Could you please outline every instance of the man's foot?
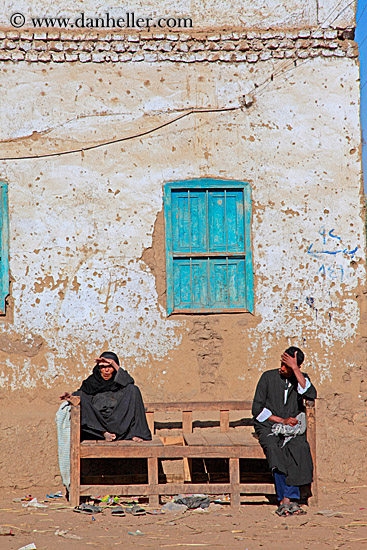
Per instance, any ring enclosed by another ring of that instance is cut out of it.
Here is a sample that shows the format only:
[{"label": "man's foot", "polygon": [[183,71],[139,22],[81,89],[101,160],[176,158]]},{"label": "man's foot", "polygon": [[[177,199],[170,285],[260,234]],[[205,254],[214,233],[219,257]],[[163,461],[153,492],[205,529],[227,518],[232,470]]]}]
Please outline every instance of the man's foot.
[{"label": "man's foot", "polygon": [[115,440],[116,439],[116,435],[107,431],[103,433],[104,439],[109,442],[111,442]]},{"label": "man's foot", "polygon": [[142,442],[143,440],[142,438],[135,436],[132,438],[132,441],[137,442]]},{"label": "man's foot", "polygon": [[289,504],[285,503],[280,503],[282,504],[279,504],[277,511],[276,509],[276,514],[279,516],[287,516],[292,515],[292,511],[291,513]]},{"label": "man's foot", "polygon": [[289,506],[289,510],[292,515],[305,515],[307,512],[303,509],[300,506],[297,502],[291,502]]}]

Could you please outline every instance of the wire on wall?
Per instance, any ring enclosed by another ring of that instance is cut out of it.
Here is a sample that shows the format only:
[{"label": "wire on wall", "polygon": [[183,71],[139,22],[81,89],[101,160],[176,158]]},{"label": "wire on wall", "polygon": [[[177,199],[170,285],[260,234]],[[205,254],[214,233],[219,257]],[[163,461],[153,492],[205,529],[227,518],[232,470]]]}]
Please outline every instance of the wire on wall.
[{"label": "wire on wall", "polygon": [[[65,156],[71,154],[80,153],[135,139],[149,135],[159,130],[177,122],[182,119],[195,114],[210,113],[218,113],[242,110],[252,104],[242,100],[241,105],[233,107],[213,108],[192,108],[179,116],[173,119],[156,126],[148,130],[124,137],[106,141],[92,145],[58,152],[42,154],[11,157],[0,157],[0,161],[31,160]],[[301,66],[310,61],[310,58],[302,61],[291,59],[282,64],[274,71],[260,84],[254,86],[254,88],[243,97],[256,96],[261,92],[276,78],[280,75],[283,75]],[[341,4],[341,0],[332,10],[322,23],[315,28],[321,28]],[[354,0],[352,0],[339,12],[329,24],[330,26],[350,5],[354,4]],[[367,4],[358,20],[362,17],[363,13],[367,7]],[[360,47],[367,38],[367,35],[362,43]],[[361,89],[366,85],[367,81],[363,85]]]}]

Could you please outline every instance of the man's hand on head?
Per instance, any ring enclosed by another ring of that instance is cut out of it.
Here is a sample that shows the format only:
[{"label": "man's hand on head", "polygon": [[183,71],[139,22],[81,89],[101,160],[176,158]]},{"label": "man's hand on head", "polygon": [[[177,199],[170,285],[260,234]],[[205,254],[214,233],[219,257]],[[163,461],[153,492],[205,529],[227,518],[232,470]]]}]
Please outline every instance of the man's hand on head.
[{"label": "man's hand on head", "polygon": [[287,353],[285,351],[281,356],[281,362],[285,364],[286,366],[290,368],[294,371],[298,369],[299,369],[299,367],[297,363],[297,352],[295,352],[295,356],[293,357]]}]

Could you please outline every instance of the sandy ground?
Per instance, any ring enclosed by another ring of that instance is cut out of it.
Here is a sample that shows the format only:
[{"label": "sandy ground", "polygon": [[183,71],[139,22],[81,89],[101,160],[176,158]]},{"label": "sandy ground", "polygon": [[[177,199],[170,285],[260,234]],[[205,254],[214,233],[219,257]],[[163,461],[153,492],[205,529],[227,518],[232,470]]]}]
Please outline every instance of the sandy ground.
[{"label": "sandy ground", "polygon": [[[33,542],[38,550],[85,548],[94,547],[109,549],[120,547],[126,549],[181,549],[200,548],[241,550],[320,549],[325,550],[342,548],[356,550],[367,548],[367,486],[322,486],[319,506],[307,508],[307,515],[283,518],[275,516],[275,507],[259,497],[259,501],[241,505],[241,511],[233,512],[225,505],[210,511],[188,511],[184,513],[173,512],[158,516],[148,515],[141,517],[126,516],[122,518],[111,516],[111,508],[93,516],[74,513],[64,498],[50,501],[48,508],[40,509],[26,508],[12,499],[25,496],[19,490],[3,489],[0,495],[0,525],[3,530],[11,529],[13,536],[0,536],[0,550],[16,550]],[[36,488],[28,492],[40,502],[45,500],[48,489]],[[65,538],[54,533],[58,530],[67,531],[66,535],[77,535],[80,539]],[[326,510],[337,512],[336,516],[329,517],[317,513]],[[139,529],[143,535],[130,535]]]}]

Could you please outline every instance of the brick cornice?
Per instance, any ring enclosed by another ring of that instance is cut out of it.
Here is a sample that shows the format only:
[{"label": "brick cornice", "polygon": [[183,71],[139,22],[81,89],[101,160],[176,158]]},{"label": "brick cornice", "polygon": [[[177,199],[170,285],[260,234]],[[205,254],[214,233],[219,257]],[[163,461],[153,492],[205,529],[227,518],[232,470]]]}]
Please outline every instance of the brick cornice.
[{"label": "brick cornice", "polygon": [[254,63],[273,59],[325,57],[358,57],[358,52],[353,29],[301,29],[289,31],[232,31],[209,33],[180,33],[146,32],[136,33],[98,32],[92,31],[74,32],[58,30],[39,31],[0,31],[0,62],[16,62],[23,61],[35,63],[57,62],[94,63],[113,62],[176,62],[180,63],[203,62],[241,62]]}]

